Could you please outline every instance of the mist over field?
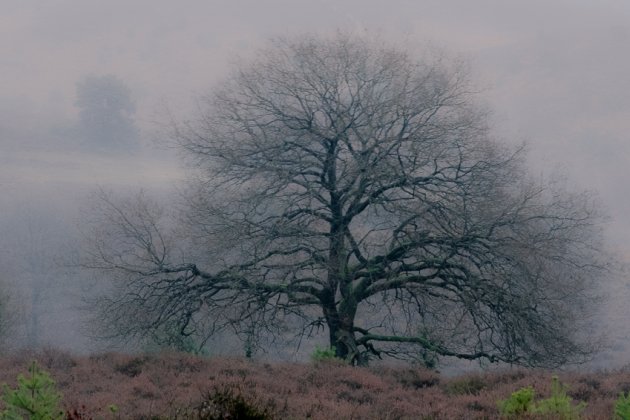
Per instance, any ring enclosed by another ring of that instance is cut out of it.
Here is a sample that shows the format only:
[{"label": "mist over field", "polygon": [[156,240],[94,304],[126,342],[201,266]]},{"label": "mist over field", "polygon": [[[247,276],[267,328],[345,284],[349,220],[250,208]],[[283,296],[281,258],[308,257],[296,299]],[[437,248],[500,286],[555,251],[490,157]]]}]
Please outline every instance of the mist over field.
[{"label": "mist over field", "polygon": [[[95,331],[84,299],[100,288],[94,278],[70,264],[83,243],[81,230],[95,192],[101,189],[125,195],[144,190],[162,203],[177,205],[189,165],[169,138],[170,122],[187,120],[196,108],[196,100],[228,75],[239,60],[247,60],[273,36],[294,37],[307,33],[330,35],[340,30],[366,37],[381,38],[414,52],[432,48],[443,51],[447,57],[460,57],[469,65],[481,105],[490,109],[494,135],[509,144],[527,143],[528,165],[534,175],[566,178],[568,188],[592,191],[610,219],[605,230],[606,243],[623,264],[630,262],[630,196],[628,189],[630,154],[630,97],[630,57],[626,52],[630,36],[630,4],[618,1],[433,1],[322,0],[218,1],[97,1],[61,0],[56,2],[0,0],[0,293],[8,296],[9,317],[6,346],[13,348],[51,346],[80,353],[98,352],[120,344],[92,340]],[[602,285],[601,329],[608,331],[610,348],[594,358],[594,367],[615,368],[629,363],[630,327],[629,291],[624,267],[615,267],[616,274]],[[324,332],[315,340],[301,344],[302,351],[274,344],[276,350],[259,354],[262,358],[302,360],[327,336]],[[210,353],[243,352],[240,344],[226,336],[214,341]]]}]

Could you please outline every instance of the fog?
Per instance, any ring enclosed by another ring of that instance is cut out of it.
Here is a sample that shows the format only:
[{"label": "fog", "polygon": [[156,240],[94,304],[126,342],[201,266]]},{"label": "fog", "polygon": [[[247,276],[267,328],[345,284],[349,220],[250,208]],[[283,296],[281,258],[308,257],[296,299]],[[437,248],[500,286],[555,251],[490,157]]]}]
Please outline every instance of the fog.
[{"label": "fog", "polygon": [[[610,245],[624,262],[630,260],[630,195],[627,190],[630,156],[630,97],[630,56],[625,53],[630,36],[630,2],[609,0],[593,1],[564,0],[540,1],[337,0],[201,1],[173,2],[161,1],[0,0],[0,265],[0,282],[14,298],[15,346],[53,346],[81,352],[102,350],[104,343],[92,341],[81,299],[93,286],[90,279],[64,265],[65,257],[74,252],[80,236],[79,227],[91,193],[99,186],[120,192],[144,189],[164,197],[183,181],[186,170],[175,149],[169,147],[164,130],[170,115],[183,120],[194,107],[194,100],[223,78],[239,57],[246,58],[273,36],[294,36],[306,32],[329,34],[339,29],[384,38],[414,51],[430,46],[468,61],[483,104],[491,110],[495,134],[507,142],[528,144],[531,171],[546,176],[564,175],[572,187],[595,191],[610,219],[606,234]],[[133,106],[126,111],[134,147],[108,150],[88,141],[89,134],[78,98],[81,84],[113,76],[126,89]],[[630,334],[627,286],[623,280],[606,286],[608,295],[602,323],[610,329],[612,349],[600,364],[610,367],[630,363],[624,351]]]}]

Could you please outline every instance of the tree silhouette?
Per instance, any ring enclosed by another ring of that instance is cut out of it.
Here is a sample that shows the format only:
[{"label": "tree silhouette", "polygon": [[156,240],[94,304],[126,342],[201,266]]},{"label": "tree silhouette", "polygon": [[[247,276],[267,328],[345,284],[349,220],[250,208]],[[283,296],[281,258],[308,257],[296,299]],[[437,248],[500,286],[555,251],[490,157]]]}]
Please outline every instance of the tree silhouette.
[{"label": "tree silhouette", "polygon": [[224,328],[243,331],[255,322],[260,332],[272,332],[299,319],[306,331],[322,326],[327,329],[331,348],[349,363],[366,363],[370,357],[413,357],[432,365],[438,356],[532,365],[555,365],[586,359],[594,347],[584,335],[596,283],[606,272],[605,256],[601,249],[596,205],[588,194],[564,192],[557,184],[531,180],[523,167],[522,151],[493,142],[484,112],[476,105],[464,66],[439,57],[415,59],[406,52],[358,38],[340,35],[331,39],[303,38],[296,41],[279,40],[250,64],[237,69],[232,76],[202,101],[197,118],[175,127],[176,138],[187,153],[196,175],[188,188],[179,236],[166,228],[164,212],[144,196],[122,202],[103,192],[94,216],[85,266],[102,270],[117,282],[114,292],[100,301],[101,315],[114,334],[141,335],[174,321],[183,335]]},{"label": "tree silhouette", "polygon": [[77,94],[76,105],[79,109],[79,132],[86,147],[94,150],[115,152],[132,150],[138,148],[138,130],[135,125],[133,118],[135,111],[135,106],[132,100],[131,91],[123,81],[112,75],[104,76],[88,76],[77,84]]}]

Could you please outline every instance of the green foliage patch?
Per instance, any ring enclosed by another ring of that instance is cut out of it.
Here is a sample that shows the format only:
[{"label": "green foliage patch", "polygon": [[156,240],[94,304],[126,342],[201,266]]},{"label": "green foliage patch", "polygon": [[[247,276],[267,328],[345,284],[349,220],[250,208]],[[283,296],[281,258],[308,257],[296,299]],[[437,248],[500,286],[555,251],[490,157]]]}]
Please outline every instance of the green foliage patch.
[{"label": "green foliage patch", "polygon": [[510,397],[498,402],[499,409],[502,415],[510,418],[532,412],[535,392],[532,386],[528,386],[516,391],[512,393]]},{"label": "green foliage patch", "polygon": [[64,419],[64,414],[59,406],[61,399],[61,394],[57,392],[54,382],[47,372],[41,371],[34,361],[29,370],[29,376],[18,375],[18,384],[15,390],[4,384],[4,394],[2,398],[5,408],[0,414],[0,419],[5,420],[20,420],[24,419],[37,420],[49,420]]},{"label": "green foliage patch", "polygon": [[537,401],[534,398],[535,392],[531,386],[523,388],[512,393],[510,397],[497,403],[502,416],[509,418],[516,418],[529,415],[539,415],[556,419],[569,420],[579,419],[586,405],[583,401],[574,405],[572,398],[567,395],[565,386],[560,382],[558,377],[554,375],[552,378],[552,384],[551,397]]},{"label": "green foliage patch", "polygon": [[614,410],[614,420],[630,420],[630,391],[626,395],[622,392],[619,396],[615,403]]},{"label": "green foliage patch", "polygon": [[311,360],[315,362],[327,361],[331,361],[340,360],[336,356],[336,351],[332,348],[321,348],[316,345],[315,349],[311,355]]}]

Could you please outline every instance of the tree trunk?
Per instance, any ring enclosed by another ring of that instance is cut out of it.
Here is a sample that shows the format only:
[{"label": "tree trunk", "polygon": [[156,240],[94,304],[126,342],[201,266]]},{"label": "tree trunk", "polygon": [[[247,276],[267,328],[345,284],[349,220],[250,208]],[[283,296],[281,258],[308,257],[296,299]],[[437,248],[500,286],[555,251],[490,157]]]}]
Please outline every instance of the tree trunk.
[{"label": "tree trunk", "polygon": [[348,313],[344,310],[341,314],[334,305],[324,307],[324,314],[329,330],[330,347],[335,350],[335,356],[345,361],[351,365],[364,365],[366,364],[362,357],[357,345],[356,338],[354,332],[354,313]]}]

